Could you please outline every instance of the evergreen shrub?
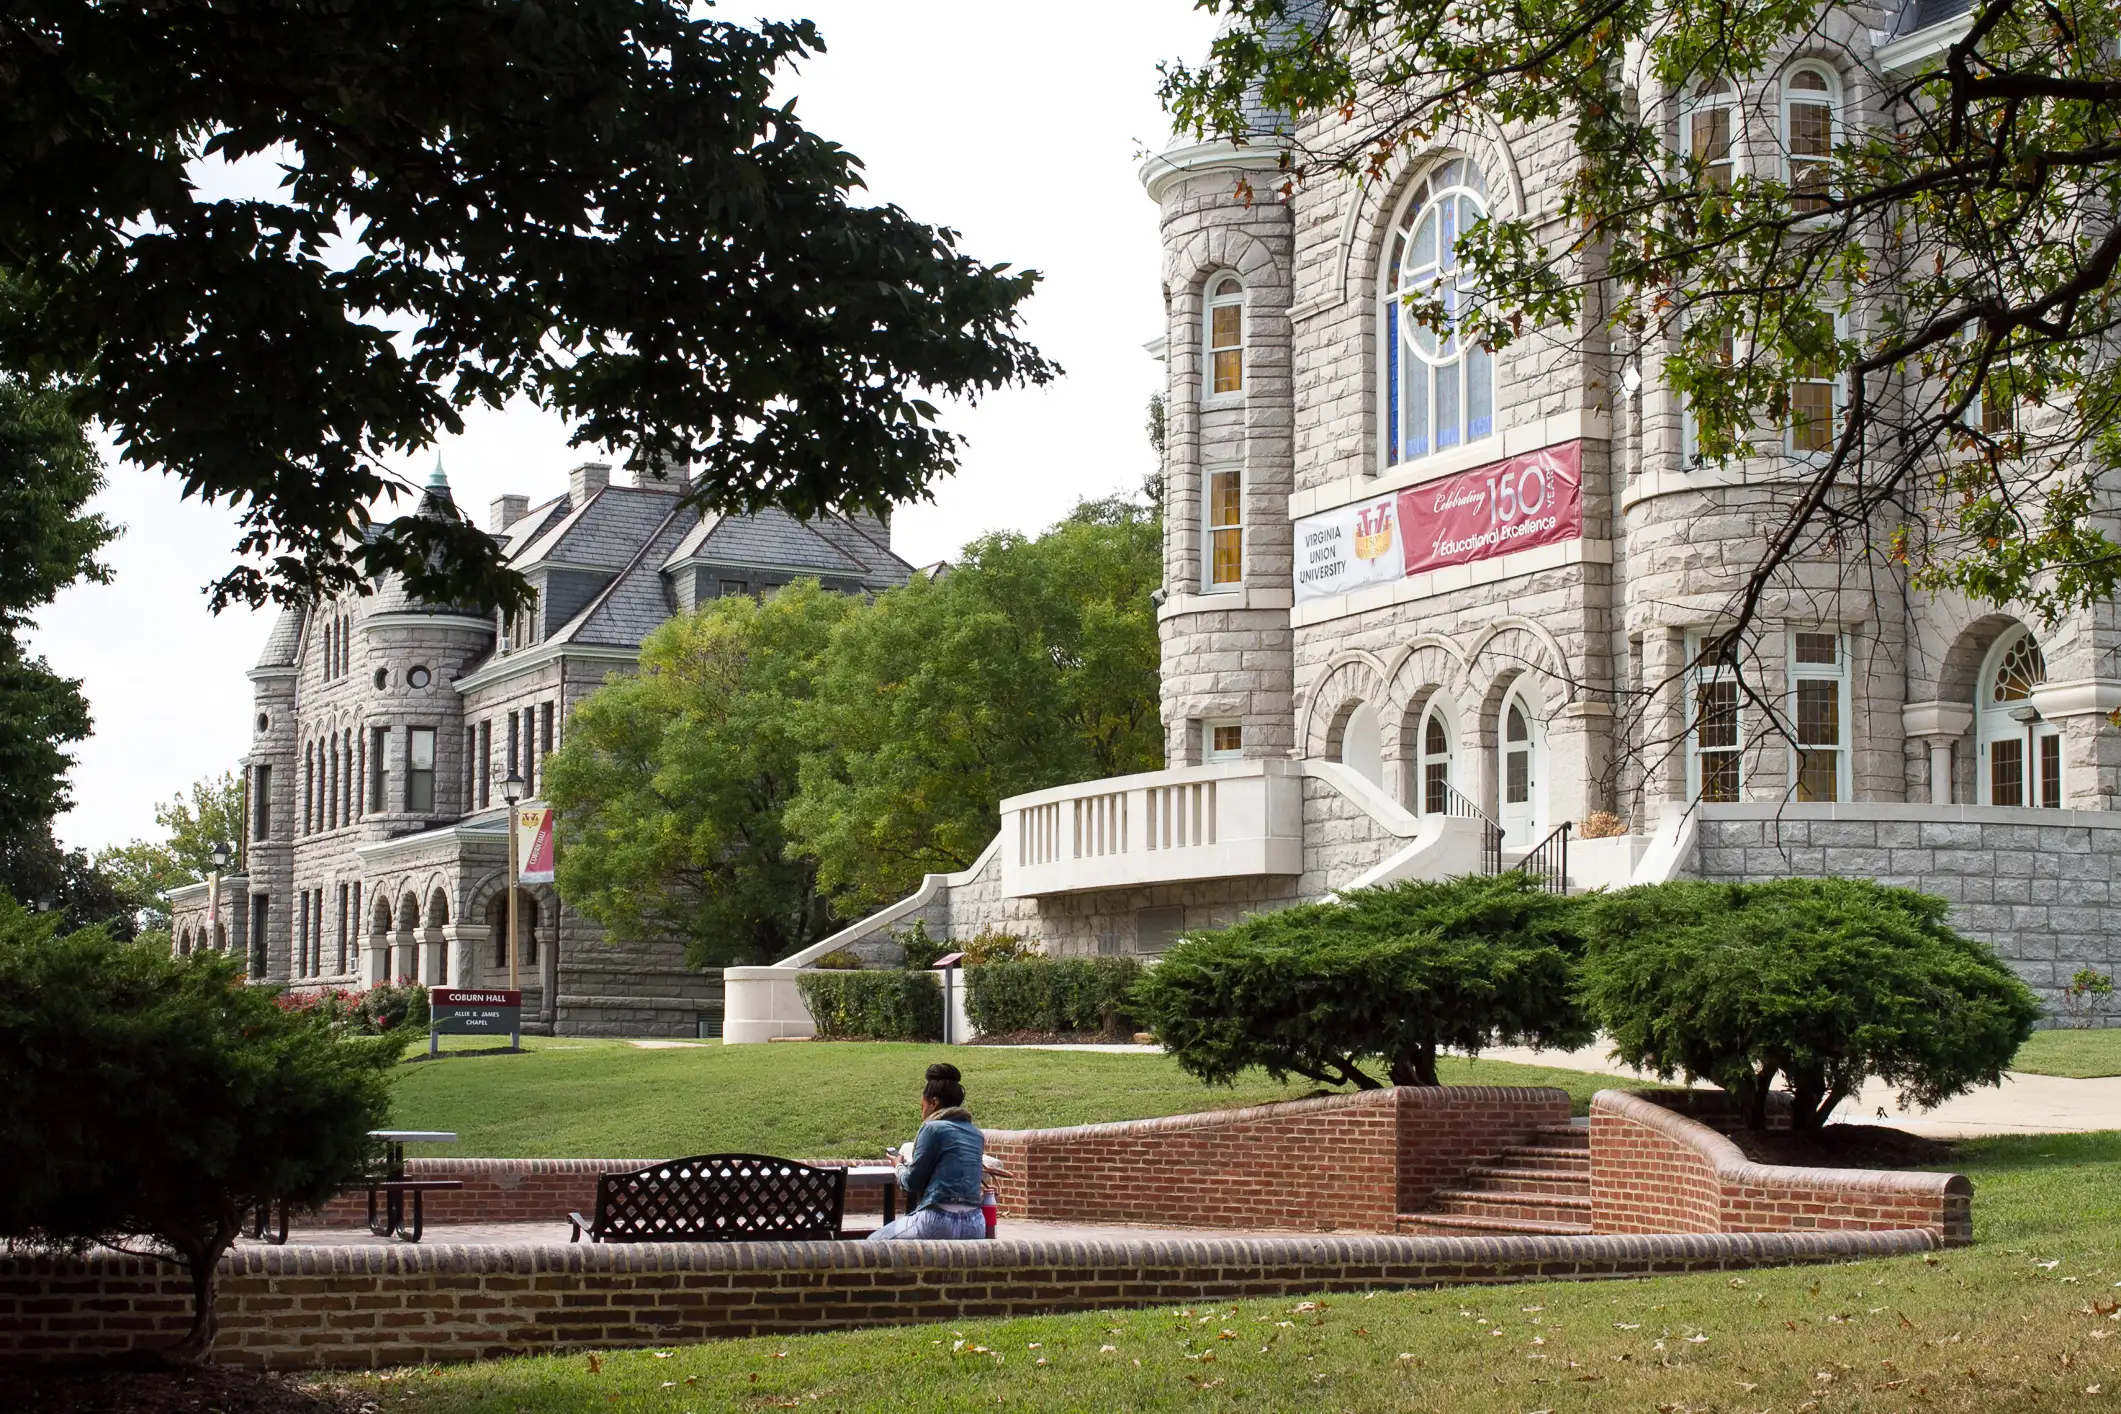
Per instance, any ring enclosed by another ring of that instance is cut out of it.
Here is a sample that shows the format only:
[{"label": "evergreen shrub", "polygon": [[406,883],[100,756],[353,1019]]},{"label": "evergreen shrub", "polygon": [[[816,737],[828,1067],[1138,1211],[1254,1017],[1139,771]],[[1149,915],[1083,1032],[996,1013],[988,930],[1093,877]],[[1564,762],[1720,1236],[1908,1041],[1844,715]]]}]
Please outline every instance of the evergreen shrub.
[{"label": "evergreen shrub", "polygon": [[1394,1085],[1437,1085],[1436,1058],[1444,1050],[1472,1053],[1499,1044],[1569,1047],[1587,1043],[1594,1034],[1575,998],[1575,964],[1581,950],[1582,901],[1546,892],[1522,873],[1412,882],[1349,892],[1339,902],[1301,905],[1247,918],[1226,929],[1185,937],[1134,990],[1134,1009],[1186,1071],[1211,1084],[1226,1084],[1255,1066],[1277,1079],[1298,1074],[1328,1084],[1381,1088],[1370,1067],[1380,1063]]},{"label": "evergreen shrub", "polygon": [[2041,1015],[2036,997],[1984,946],[1946,925],[1947,904],[1938,898],[1865,880],[1830,878],[1736,884],[1684,881],[1628,889],[1591,903],[1581,992],[1621,1060],[1668,1078],[1707,1079],[1733,1095],[1749,1128],[1766,1128],[1768,1094],[1779,1078],[1791,1089],[1794,1129],[1814,1130],[1870,1076],[1897,1087],[1902,1104],[1927,1107],[1979,1085],[1994,1085]]},{"label": "evergreen shrub", "polygon": [[981,1034],[995,1035],[1019,1032],[1125,1034],[1135,1030],[1135,1013],[1129,997],[1145,969],[1132,957],[1047,958],[1034,956],[1020,960],[989,962],[965,968],[966,1016]]},{"label": "evergreen shrub", "polygon": [[942,992],[935,974],[901,969],[807,972],[798,975],[797,984],[816,1026],[817,1037],[828,1040],[941,1041],[943,1028]]}]

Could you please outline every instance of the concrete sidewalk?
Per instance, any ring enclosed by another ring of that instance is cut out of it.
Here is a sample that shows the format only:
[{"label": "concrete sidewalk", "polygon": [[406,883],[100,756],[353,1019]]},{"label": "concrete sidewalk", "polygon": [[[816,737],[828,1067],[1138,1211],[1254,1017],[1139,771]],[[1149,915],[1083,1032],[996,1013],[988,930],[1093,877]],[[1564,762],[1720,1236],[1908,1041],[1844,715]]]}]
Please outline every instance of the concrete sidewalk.
[{"label": "concrete sidewalk", "polygon": [[[1913,1133],[1937,1138],[2121,1130],[2121,1077],[2080,1080],[2010,1071],[2001,1087],[1979,1089],[1929,1110],[1900,1111],[1892,1087],[1873,1082],[1835,1111],[1835,1122],[1885,1124]],[[1542,1051],[1513,1047],[1483,1052],[1481,1058],[1634,1078],[1648,1078],[1613,1061],[1602,1043],[1574,1051]]]}]

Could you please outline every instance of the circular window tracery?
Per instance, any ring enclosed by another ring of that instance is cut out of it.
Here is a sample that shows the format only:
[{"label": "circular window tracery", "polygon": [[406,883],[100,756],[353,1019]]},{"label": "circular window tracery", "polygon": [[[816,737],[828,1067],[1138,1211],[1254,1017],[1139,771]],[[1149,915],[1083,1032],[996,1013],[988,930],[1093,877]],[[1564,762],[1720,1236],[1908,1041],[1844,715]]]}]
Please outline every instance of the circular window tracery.
[{"label": "circular window tracery", "polygon": [[2043,656],[2037,643],[2030,634],[2023,634],[2006,652],[1997,669],[1991,695],[1993,702],[2028,700],[2033,689],[2045,683],[2046,670]]}]

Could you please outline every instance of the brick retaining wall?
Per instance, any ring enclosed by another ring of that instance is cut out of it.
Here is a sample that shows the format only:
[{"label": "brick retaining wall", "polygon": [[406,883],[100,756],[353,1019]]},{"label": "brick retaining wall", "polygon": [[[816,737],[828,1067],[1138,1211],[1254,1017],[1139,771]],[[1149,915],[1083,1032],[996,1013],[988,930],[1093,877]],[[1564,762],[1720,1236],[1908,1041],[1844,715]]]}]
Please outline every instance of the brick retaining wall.
[{"label": "brick retaining wall", "polygon": [[1003,1216],[1044,1220],[1392,1232],[1396,1215],[1422,1207],[1436,1190],[1457,1183],[1467,1168],[1546,1125],[1569,1121],[1570,1098],[1559,1089],[1469,1086],[1383,1089],[1191,1115],[1043,1130],[986,1132],[988,1151],[1012,1171],[997,1187]]},{"label": "brick retaining wall", "polygon": [[[1282,1296],[1323,1291],[1615,1277],[1901,1255],[1937,1246],[1932,1232],[1901,1232],[1549,1238],[1309,1237],[1112,1242],[666,1244],[484,1248],[448,1245],[243,1248],[223,1262],[216,1361],[267,1367],[376,1367],[946,1320],[997,1319],[1074,1310]],[[103,1355],[178,1338],[188,1326],[188,1285],[178,1269],[136,1257],[100,1253],[84,1259],[0,1258],[0,1360],[17,1361]]]},{"label": "brick retaining wall", "polygon": [[1972,1242],[1971,1181],[1958,1174],[1793,1167],[1754,1163],[1729,1139],[1709,1127],[1637,1095],[1603,1090],[1592,1100],[1590,1142],[1592,1226],[1600,1233],[1720,1233],[1923,1228],[1949,1246]]}]

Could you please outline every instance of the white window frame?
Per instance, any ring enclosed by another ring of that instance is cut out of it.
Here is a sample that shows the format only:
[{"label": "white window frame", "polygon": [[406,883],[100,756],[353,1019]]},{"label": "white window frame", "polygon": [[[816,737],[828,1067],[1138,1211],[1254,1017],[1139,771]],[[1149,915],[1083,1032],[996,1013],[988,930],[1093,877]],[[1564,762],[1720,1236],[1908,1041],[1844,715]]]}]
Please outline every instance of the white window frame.
[{"label": "white window frame", "polygon": [[1410,243],[1425,211],[1446,197],[1470,196],[1484,217],[1492,212],[1483,174],[1470,156],[1459,155],[1442,161],[1403,195],[1390,223],[1377,274],[1380,342],[1378,346],[1377,412],[1380,435],[1377,466],[1387,469],[1414,464],[1492,442],[1499,437],[1502,422],[1497,361],[1492,353],[1486,355],[1489,431],[1477,437],[1471,434],[1470,349],[1464,344],[1449,362],[1429,364],[1432,369],[1451,372],[1460,379],[1459,439],[1447,448],[1437,446],[1433,383],[1431,387],[1426,450],[1414,455],[1407,451],[1403,426],[1395,425],[1395,417],[1403,417],[1404,389],[1395,387],[1406,359],[1420,357],[1402,344],[1403,296],[1407,287],[1391,264],[1395,248],[1403,240]]},{"label": "white window frame", "polygon": [[1726,130],[1728,143],[1727,156],[1722,160],[1728,169],[1730,184],[1734,184],[1743,170],[1741,159],[1744,146],[1742,139],[1740,94],[1737,86],[1728,79],[1716,78],[1699,83],[1680,105],[1677,148],[1681,161],[1690,166],[1694,160],[1694,128],[1696,115],[1721,109],[1727,112]]},{"label": "white window frame", "polygon": [[[1836,754],[1833,803],[1848,803],[1852,798],[1853,720],[1851,706],[1850,635],[1837,625],[1789,627],[1785,641],[1788,685],[1788,712],[1793,740],[1788,751],[1790,799],[1800,800],[1800,768],[1803,753],[1830,749]],[[1799,711],[1800,682],[1826,682],[1834,685],[1837,743],[1830,748],[1803,742]],[[1835,663],[1831,665],[1799,662],[1799,635],[1830,636],[1834,642]]]},{"label": "white window frame", "polygon": [[[1719,635],[1704,631],[1688,634],[1686,647],[1688,663],[1684,709],[1686,713],[1687,787],[1689,801],[1700,802],[1704,800],[1702,759],[1705,753],[1699,736],[1702,689],[1712,684],[1727,681],[1736,687],[1738,676],[1736,667],[1725,661],[1705,665],[1700,661],[1707,645]],[[1744,704],[1741,696],[1733,701],[1735,741],[1731,747],[1715,747],[1705,749],[1717,755],[1730,755],[1736,761],[1738,772],[1735,795],[1737,801],[1744,801],[1746,780],[1745,755],[1746,744]]]},{"label": "white window frame", "polygon": [[[1791,385],[1792,397],[1788,422],[1783,433],[1784,446],[1788,457],[1808,462],[1816,462],[1832,456],[1834,448],[1838,443],[1848,406],[1847,369],[1837,369],[1831,378],[1793,378]],[[1796,443],[1798,425],[1794,394],[1797,383],[1827,384],[1831,391],[1831,409],[1828,422],[1832,433],[1827,446],[1820,448],[1799,448]],[[1847,322],[1840,314],[1831,315],[1834,339],[1838,342],[1847,338]]]},{"label": "white window frame", "polygon": [[[2044,644],[2022,623],[2000,634],[1985,655],[1976,683],[1975,714],[1976,765],[1976,801],[1983,806],[1995,806],[1992,749],[2000,739],[2020,743],[2021,808],[2044,807],[2046,777],[2042,770],[2043,740],[2061,737],[2057,724],[2039,719],[2021,724],[2010,718],[2011,708],[1992,701],[1993,687],[2007,655],[2021,642],[2030,641],[2041,656],[2041,685],[2047,681]],[[2055,779],[2057,804],[2067,804],[2067,761],[2058,744]],[[2025,707],[2033,707],[2031,697],[2021,700]]]},{"label": "white window frame", "polygon": [[[1832,193],[1831,172],[1832,154],[1842,132],[1843,88],[1840,77],[1830,66],[1818,61],[1805,61],[1793,65],[1784,73],[1780,82],[1781,98],[1779,115],[1783,178],[1792,195],[1793,210],[1797,191],[1799,163],[1823,161],[1827,164],[1829,178],[1822,194],[1830,198]],[[1824,159],[1814,156],[1798,157],[1793,150],[1792,135],[1794,131],[1793,110],[1800,106],[1824,106],[1829,113],[1828,152]],[[1826,81],[1825,91],[1810,90],[1798,91],[1791,88],[1792,81],[1798,74],[1812,74]]]},{"label": "white window frame", "polygon": [[[1418,722],[1414,748],[1415,767],[1411,811],[1414,815],[1449,814],[1449,791],[1458,785],[1458,774],[1455,769],[1459,743],[1457,717],[1452,703],[1440,693],[1435,695],[1423,706]],[[1429,768],[1438,763],[1443,765],[1443,781],[1446,788],[1441,809],[1431,810],[1428,800]],[[1440,722],[1443,728],[1444,751],[1438,755],[1428,749],[1428,727],[1432,720]]]},{"label": "white window frame", "polygon": [[[1205,594],[1241,593],[1245,585],[1247,528],[1246,507],[1246,478],[1241,464],[1210,465],[1203,469],[1201,504],[1201,538],[1199,578],[1201,592]],[[1237,576],[1234,580],[1218,582],[1215,578],[1215,541],[1217,530],[1236,533],[1238,543]],[[1233,525],[1218,525],[1214,522],[1216,478],[1225,475],[1237,478],[1236,510],[1238,519]]]},{"label": "white window frame", "polygon": [[[1203,718],[1200,723],[1202,752],[1204,761],[1213,762],[1242,760],[1244,756],[1242,736],[1243,730],[1242,719],[1233,717]],[[1233,749],[1218,749],[1215,744],[1215,736],[1218,728],[1235,729],[1239,735],[1239,745]]]},{"label": "white window frame", "polygon": [[[1201,403],[1208,406],[1241,404],[1245,399],[1249,370],[1247,330],[1246,288],[1242,278],[1233,270],[1221,270],[1209,275],[1203,283]],[[1238,332],[1236,350],[1238,357],[1238,387],[1226,392],[1215,392],[1215,363],[1217,350],[1214,327],[1216,310],[1234,308],[1238,310]],[[1219,290],[1224,281],[1235,281],[1238,287],[1234,293],[1222,294]]]}]

